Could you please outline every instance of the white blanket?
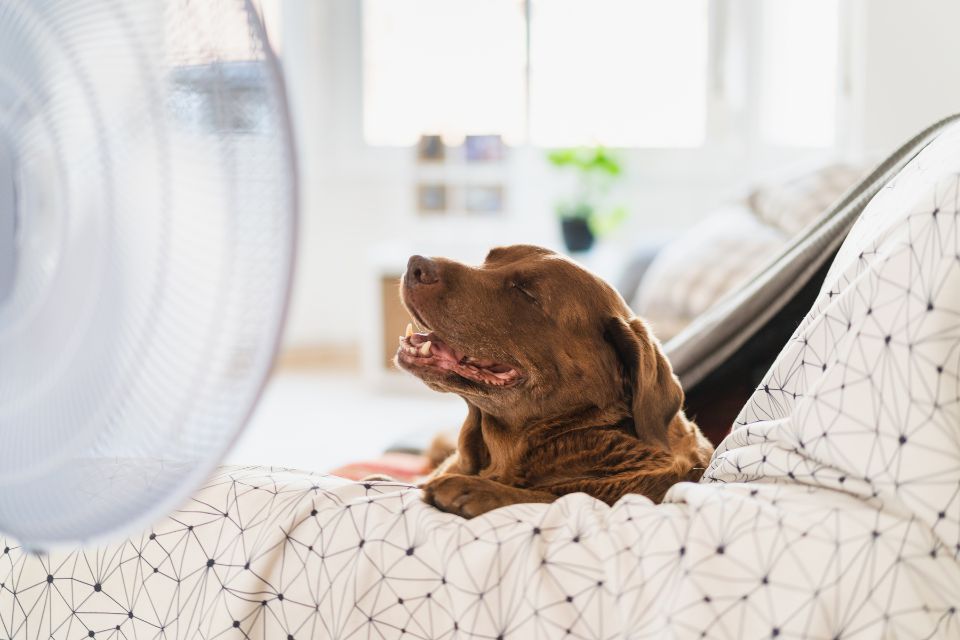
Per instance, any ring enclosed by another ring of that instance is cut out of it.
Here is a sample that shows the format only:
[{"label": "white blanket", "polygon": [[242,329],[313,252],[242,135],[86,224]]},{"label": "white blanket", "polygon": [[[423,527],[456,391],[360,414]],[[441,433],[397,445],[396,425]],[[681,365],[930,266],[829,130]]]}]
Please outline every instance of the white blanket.
[{"label": "white blanket", "polygon": [[640,496],[628,496],[611,508],[583,494],[569,495],[549,505],[516,505],[467,521],[426,506],[415,488],[381,483],[359,484],[322,476],[258,468],[225,468],[188,506],[136,538],[110,547],[39,556],[25,554],[11,542],[0,556],[0,638],[513,638],[901,638],[960,637],[960,294],[960,130],[953,128],[930,145],[869,205],[839,254],[816,303],[737,420],[735,429],[719,448],[701,484],[677,484],[659,507]]}]

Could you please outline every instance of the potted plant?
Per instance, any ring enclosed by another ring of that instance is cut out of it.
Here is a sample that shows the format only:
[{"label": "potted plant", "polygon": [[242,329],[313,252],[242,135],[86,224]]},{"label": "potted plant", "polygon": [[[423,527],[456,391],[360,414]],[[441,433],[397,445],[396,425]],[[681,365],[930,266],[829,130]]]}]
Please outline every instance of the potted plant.
[{"label": "potted plant", "polygon": [[621,162],[604,147],[581,148],[552,150],[548,155],[549,162],[558,168],[575,172],[577,186],[574,194],[556,205],[557,214],[560,219],[565,245],[570,252],[580,252],[589,250],[597,237],[603,236],[621,223],[627,216],[626,208],[619,206],[612,206],[606,201],[610,189],[622,173]]}]

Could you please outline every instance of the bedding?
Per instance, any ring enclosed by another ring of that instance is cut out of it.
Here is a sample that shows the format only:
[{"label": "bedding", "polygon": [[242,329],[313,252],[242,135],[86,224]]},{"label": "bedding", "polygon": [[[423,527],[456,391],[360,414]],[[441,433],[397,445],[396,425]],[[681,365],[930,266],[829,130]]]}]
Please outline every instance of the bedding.
[{"label": "bedding", "polygon": [[960,127],[953,125],[918,154],[869,204],[843,244],[814,305],[736,420],[699,484],[678,483],[660,506],[633,494],[610,507],[583,494],[568,495],[551,504],[513,505],[467,521],[423,504],[418,490],[405,484],[350,482],[336,477],[267,468],[223,468],[191,502],[149,530],[114,545],[41,554],[27,553],[12,541],[0,541],[0,638],[509,638],[960,638]]}]

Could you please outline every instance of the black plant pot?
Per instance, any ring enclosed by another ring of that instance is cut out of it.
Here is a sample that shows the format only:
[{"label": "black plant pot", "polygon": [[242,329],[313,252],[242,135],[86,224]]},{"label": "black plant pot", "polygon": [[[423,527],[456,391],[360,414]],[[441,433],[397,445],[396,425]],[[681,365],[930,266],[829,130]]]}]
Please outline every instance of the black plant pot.
[{"label": "black plant pot", "polygon": [[561,220],[564,242],[568,250],[573,253],[587,251],[593,246],[595,238],[585,218],[564,218]]}]

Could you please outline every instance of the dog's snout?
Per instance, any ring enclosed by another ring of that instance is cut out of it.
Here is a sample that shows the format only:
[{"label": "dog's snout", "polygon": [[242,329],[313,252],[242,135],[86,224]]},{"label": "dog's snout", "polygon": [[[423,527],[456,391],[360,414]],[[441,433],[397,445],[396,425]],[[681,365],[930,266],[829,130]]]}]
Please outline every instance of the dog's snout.
[{"label": "dog's snout", "polygon": [[405,279],[407,286],[432,285],[436,284],[440,282],[440,274],[439,267],[436,262],[428,258],[418,255],[414,255],[409,259]]}]

